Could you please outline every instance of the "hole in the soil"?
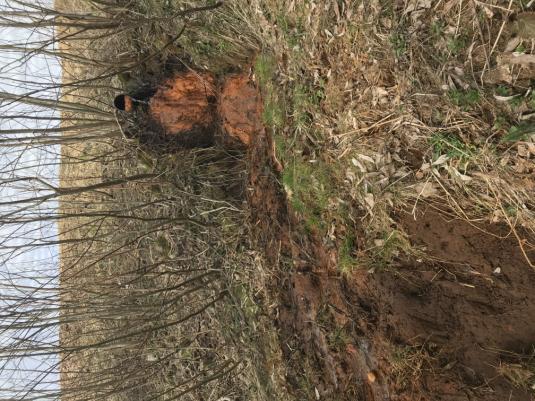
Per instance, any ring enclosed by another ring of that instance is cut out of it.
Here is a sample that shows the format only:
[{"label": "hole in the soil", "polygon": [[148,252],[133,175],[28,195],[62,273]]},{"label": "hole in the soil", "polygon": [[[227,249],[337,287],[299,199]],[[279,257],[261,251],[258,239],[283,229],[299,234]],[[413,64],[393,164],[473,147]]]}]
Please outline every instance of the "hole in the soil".
[{"label": "hole in the soil", "polygon": [[124,94],[122,94],[117,96],[116,96],[114,100],[114,107],[118,109],[119,110],[124,111],[125,109],[126,103],[126,99]]}]

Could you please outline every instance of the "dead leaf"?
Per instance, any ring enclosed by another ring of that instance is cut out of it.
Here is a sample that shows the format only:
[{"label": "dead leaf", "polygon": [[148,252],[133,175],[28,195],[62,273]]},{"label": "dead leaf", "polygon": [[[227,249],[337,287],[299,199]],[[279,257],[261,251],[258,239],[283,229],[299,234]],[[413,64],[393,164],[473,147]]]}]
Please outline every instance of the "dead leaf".
[{"label": "dead leaf", "polygon": [[535,54],[529,54],[519,53],[513,52],[515,53],[502,53],[497,56],[497,63],[500,67],[500,65],[529,65],[535,63]]},{"label": "dead leaf", "polygon": [[370,193],[367,193],[364,198],[364,199],[366,203],[369,207],[370,210],[374,208],[375,204],[374,195]]},{"label": "dead leaf", "polygon": [[428,198],[430,197],[438,194],[438,190],[437,189],[433,183],[429,181],[426,182],[415,184],[415,190],[417,194],[418,197]]},{"label": "dead leaf", "polygon": [[517,152],[520,157],[529,158],[530,156],[530,152],[528,146],[524,144],[518,144],[517,148]]},{"label": "dead leaf", "polygon": [[490,19],[492,19],[494,16],[494,12],[490,9],[492,8],[485,6],[487,5],[483,5],[482,7],[486,16]]},{"label": "dead leaf", "polygon": [[510,96],[504,96],[496,95],[495,93],[494,98],[499,102],[508,102],[517,97],[521,95],[518,94]]},{"label": "dead leaf", "polygon": [[535,13],[531,12],[525,12],[517,15],[516,19],[513,23],[513,27],[512,28],[513,32],[519,34],[517,35],[523,38],[529,38],[527,39],[535,38]]},{"label": "dead leaf", "polygon": [[432,166],[437,166],[441,165],[445,163],[449,160],[449,157],[446,155],[440,155],[432,164]]},{"label": "dead leaf", "polygon": [[357,156],[359,159],[372,164],[375,164],[375,160],[369,156],[362,154],[357,154]]},{"label": "dead leaf", "polygon": [[517,37],[513,37],[515,38],[510,39],[506,45],[504,51],[505,52],[513,52],[519,46],[521,42],[521,38]]},{"label": "dead leaf", "polygon": [[352,164],[359,169],[361,173],[366,173],[367,171],[366,167],[356,159],[354,158],[352,158]]}]

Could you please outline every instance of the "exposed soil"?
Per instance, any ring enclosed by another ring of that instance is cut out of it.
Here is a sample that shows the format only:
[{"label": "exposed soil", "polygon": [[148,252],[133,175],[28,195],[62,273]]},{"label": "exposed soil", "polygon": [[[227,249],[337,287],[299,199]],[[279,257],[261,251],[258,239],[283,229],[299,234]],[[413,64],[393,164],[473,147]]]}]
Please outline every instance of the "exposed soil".
[{"label": "exposed soil", "polygon": [[[420,211],[416,217],[401,214],[397,220],[405,227],[414,245],[426,248],[427,257],[423,261],[403,260],[388,269],[372,273],[358,269],[348,276],[340,276],[337,267],[337,250],[327,248],[314,233],[305,233],[289,209],[273,169],[272,145],[269,133],[262,129],[252,139],[249,153],[251,221],[258,244],[264,248],[268,260],[282,276],[272,289],[279,292],[280,304],[277,320],[280,331],[280,342],[289,367],[287,380],[290,392],[300,399],[373,400],[476,400],[495,401],[535,399],[528,389],[516,388],[499,373],[500,364],[511,355],[522,355],[530,351],[535,342],[535,273],[526,261],[515,238],[506,227],[496,225],[476,227],[459,220],[448,221],[434,210]],[[279,269],[282,260],[291,262],[291,269]],[[535,250],[527,250],[529,257],[535,257]]]},{"label": "exposed soil", "polygon": [[150,115],[163,129],[167,135],[174,135],[182,137],[192,137],[184,142],[195,146],[210,145],[214,139],[213,131],[217,121],[216,105],[217,101],[217,93],[214,76],[207,73],[188,71],[177,74],[164,82],[151,99],[149,109]]},{"label": "exposed soil", "polygon": [[222,120],[222,127],[224,132],[234,140],[247,146],[250,144],[252,135],[260,129],[262,124],[261,115],[262,104],[260,95],[247,74],[236,74],[225,77],[222,87],[219,104],[219,114]]},{"label": "exposed soil", "polygon": [[122,95],[117,96],[114,103],[119,110],[124,111],[131,117],[139,115],[144,124],[137,134],[124,127],[125,136],[138,137],[143,143],[164,144],[170,150],[212,146],[216,144],[229,150],[242,149],[248,146],[254,133],[262,129],[261,111],[262,107],[260,95],[248,74],[230,74],[217,78],[208,72],[183,71],[174,74],[159,86],[152,97],[148,96],[143,99]]}]

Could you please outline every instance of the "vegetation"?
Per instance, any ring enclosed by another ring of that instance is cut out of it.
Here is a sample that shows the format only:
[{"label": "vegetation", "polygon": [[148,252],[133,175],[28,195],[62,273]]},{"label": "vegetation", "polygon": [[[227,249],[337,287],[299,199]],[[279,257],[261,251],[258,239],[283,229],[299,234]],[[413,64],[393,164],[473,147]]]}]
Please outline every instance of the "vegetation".
[{"label": "vegetation", "polygon": [[[232,49],[207,41],[195,48],[206,53],[185,53],[181,44],[203,40],[204,30],[220,3],[204,4],[140,1],[56,1],[55,9],[28,1],[5,6],[3,26],[42,29],[41,41],[30,45],[25,40],[11,45],[10,51],[21,55],[11,63],[25,65],[31,57],[56,57],[62,62],[63,77],[48,77],[26,94],[1,93],[3,112],[14,102],[28,107],[12,120],[37,115],[53,127],[44,129],[1,129],[4,147],[3,185],[18,186],[22,199],[1,201],[3,224],[15,231],[3,231],[3,257],[13,263],[2,283],[15,292],[1,312],[7,319],[1,335],[21,340],[2,343],[2,361],[17,363],[23,358],[39,359],[51,352],[60,358],[27,371],[3,369],[1,376],[14,386],[1,396],[34,399],[44,394],[48,399],[77,400],[167,400],[235,396],[257,399],[279,392],[269,376],[257,378],[250,361],[261,364],[277,360],[269,354],[271,325],[259,322],[260,311],[250,295],[257,290],[249,276],[261,274],[257,255],[249,249],[239,193],[246,173],[242,159],[217,149],[162,154],[160,148],[124,140],[119,117],[110,106],[117,92],[130,90],[129,85],[155,84],[190,59]],[[34,255],[35,247],[60,246],[60,274],[51,260],[36,273],[43,277],[35,283],[34,274],[21,272],[13,254]],[[61,154],[51,159],[51,168],[32,180],[30,167],[12,168],[10,154],[32,159],[36,151],[59,152],[52,145],[61,145]],[[58,222],[59,237],[19,241],[31,237],[36,223]],[[240,343],[255,342],[255,349],[244,355]],[[47,98],[50,88],[62,91],[57,100]],[[26,374],[36,379],[15,381],[19,374]]]},{"label": "vegetation", "polygon": [[[489,7],[479,1],[454,7],[451,1],[427,2],[336,1],[321,6],[309,1],[260,0],[223,2],[136,0],[57,0],[54,8],[31,1],[7,2],[0,27],[36,30],[44,34],[36,43],[25,39],[5,46],[15,56],[0,75],[14,89],[19,82],[4,71],[43,55],[61,60],[63,77],[42,81],[30,76],[24,93],[0,92],[2,119],[13,123],[0,129],[2,185],[21,192],[21,198],[0,201],[2,262],[53,244],[60,247],[60,271],[9,271],[0,284],[11,291],[3,298],[1,335],[12,340],[0,343],[5,374],[14,375],[6,362],[58,353],[59,362],[34,369],[41,378],[7,390],[19,399],[99,400],[288,400],[286,367],[273,315],[279,312],[270,282],[280,266],[267,266],[264,254],[251,241],[247,207],[243,203],[248,165],[244,157],[215,148],[164,154],[160,148],[124,140],[121,117],[111,108],[111,98],[133,86],[158,83],[176,68],[206,69],[218,74],[249,69],[264,95],[263,120],[274,142],[275,155],[283,167],[278,177],[301,236],[335,248],[336,268],[347,277],[360,269],[390,271],[403,256],[426,257],[422,250],[414,247],[396,215],[413,213],[421,203],[471,223],[498,222],[508,225],[529,264],[535,231],[533,90],[520,65],[496,66],[498,55],[510,39],[504,23],[512,12],[522,11],[527,4]],[[427,365],[425,351],[402,346],[394,353],[392,371],[397,386],[406,389]],[[533,386],[533,366],[504,363],[502,375],[518,386]],[[344,328],[334,327],[328,335],[328,348],[343,354],[351,338]],[[57,222],[60,235],[34,239],[35,223],[49,225]],[[306,373],[299,372],[298,394],[319,398]],[[59,152],[52,161],[32,161],[32,151]],[[32,177],[30,164],[59,169],[59,184],[51,169]],[[46,128],[26,128],[28,118],[49,122]],[[45,389],[35,384],[44,377],[62,386]],[[24,107],[13,116],[11,105]],[[525,53],[522,42],[514,48]],[[52,332],[60,329],[58,342]]]}]

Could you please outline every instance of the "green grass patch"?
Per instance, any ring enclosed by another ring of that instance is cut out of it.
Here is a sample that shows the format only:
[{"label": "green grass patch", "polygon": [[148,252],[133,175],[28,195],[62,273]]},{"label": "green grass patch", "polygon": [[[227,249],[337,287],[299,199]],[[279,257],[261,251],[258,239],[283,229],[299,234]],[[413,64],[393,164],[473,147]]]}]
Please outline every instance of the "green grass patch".
[{"label": "green grass patch", "polygon": [[404,35],[400,33],[395,33],[390,36],[390,43],[395,54],[397,58],[400,58],[404,56],[407,51],[407,43],[406,39]]},{"label": "green grass patch", "polygon": [[475,89],[463,90],[455,89],[451,89],[448,93],[448,97],[453,104],[463,109],[464,110],[468,110],[472,108],[478,104],[481,100],[481,96],[479,92]]},{"label": "green grass patch", "polygon": [[409,241],[404,233],[394,228],[392,231],[384,233],[382,238],[377,241],[375,249],[372,253],[370,264],[374,269],[387,269],[394,259],[398,257],[401,253],[405,253],[409,254],[412,247]]},{"label": "green grass patch", "polygon": [[467,44],[467,39],[463,36],[459,36],[457,37],[453,37],[448,39],[447,42],[447,47],[450,52],[453,56],[457,56],[458,55],[466,48]]},{"label": "green grass patch", "polygon": [[503,138],[502,136],[501,142],[508,143],[512,143],[520,141],[524,141],[528,140],[531,136],[535,134],[535,124],[527,122],[526,123],[522,123],[518,125],[510,127],[507,134]]},{"label": "green grass patch", "polygon": [[344,352],[346,348],[347,344],[351,343],[352,339],[346,328],[342,327],[334,326],[328,333],[327,341],[330,348],[338,352]]},{"label": "green grass patch", "polygon": [[333,196],[334,190],[333,183],[329,166],[323,162],[312,163],[295,158],[284,170],[282,176],[282,182],[289,196],[291,206],[297,212],[303,216],[305,225],[308,230],[316,229],[322,231],[326,228],[324,219],[329,203],[330,196]]},{"label": "green grass patch", "polygon": [[338,257],[338,266],[339,270],[343,273],[350,273],[357,265],[357,260],[353,255],[353,251],[355,248],[355,237],[352,235],[348,235],[344,237],[342,242],[339,248]]},{"label": "green grass patch", "polygon": [[255,74],[260,84],[261,85],[265,85],[272,81],[274,75],[276,70],[276,62],[275,58],[271,55],[265,54],[259,54],[255,61],[254,68]]},{"label": "green grass patch", "polygon": [[282,13],[277,15],[276,20],[277,25],[281,30],[287,42],[289,47],[293,49],[300,44],[305,33],[304,21],[298,12],[290,18],[290,17],[285,11]]},{"label": "green grass patch", "polygon": [[430,136],[430,141],[433,148],[433,159],[435,160],[439,157],[444,154],[453,159],[467,160],[474,156],[475,150],[473,146],[464,143],[460,138],[453,134],[445,133],[447,134],[437,133]]},{"label": "green grass patch", "polygon": [[262,54],[257,57],[254,66],[255,75],[262,89],[263,99],[264,97],[263,120],[268,127],[275,128],[280,128],[285,124],[286,116],[284,105],[286,103],[282,92],[276,90],[273,80],[277,66],[275,58],[271,55],[266,54]]},{"label": "green grass patch", "polygon": [[276,96],[272,91],[268,91],[265,95],[264,107],[262,117],[264,122],[267,126],[275,128],[279,128],[283,126],[285,119],[285,114],[283,109],[280,103],[280,99],[276,97]]}]

